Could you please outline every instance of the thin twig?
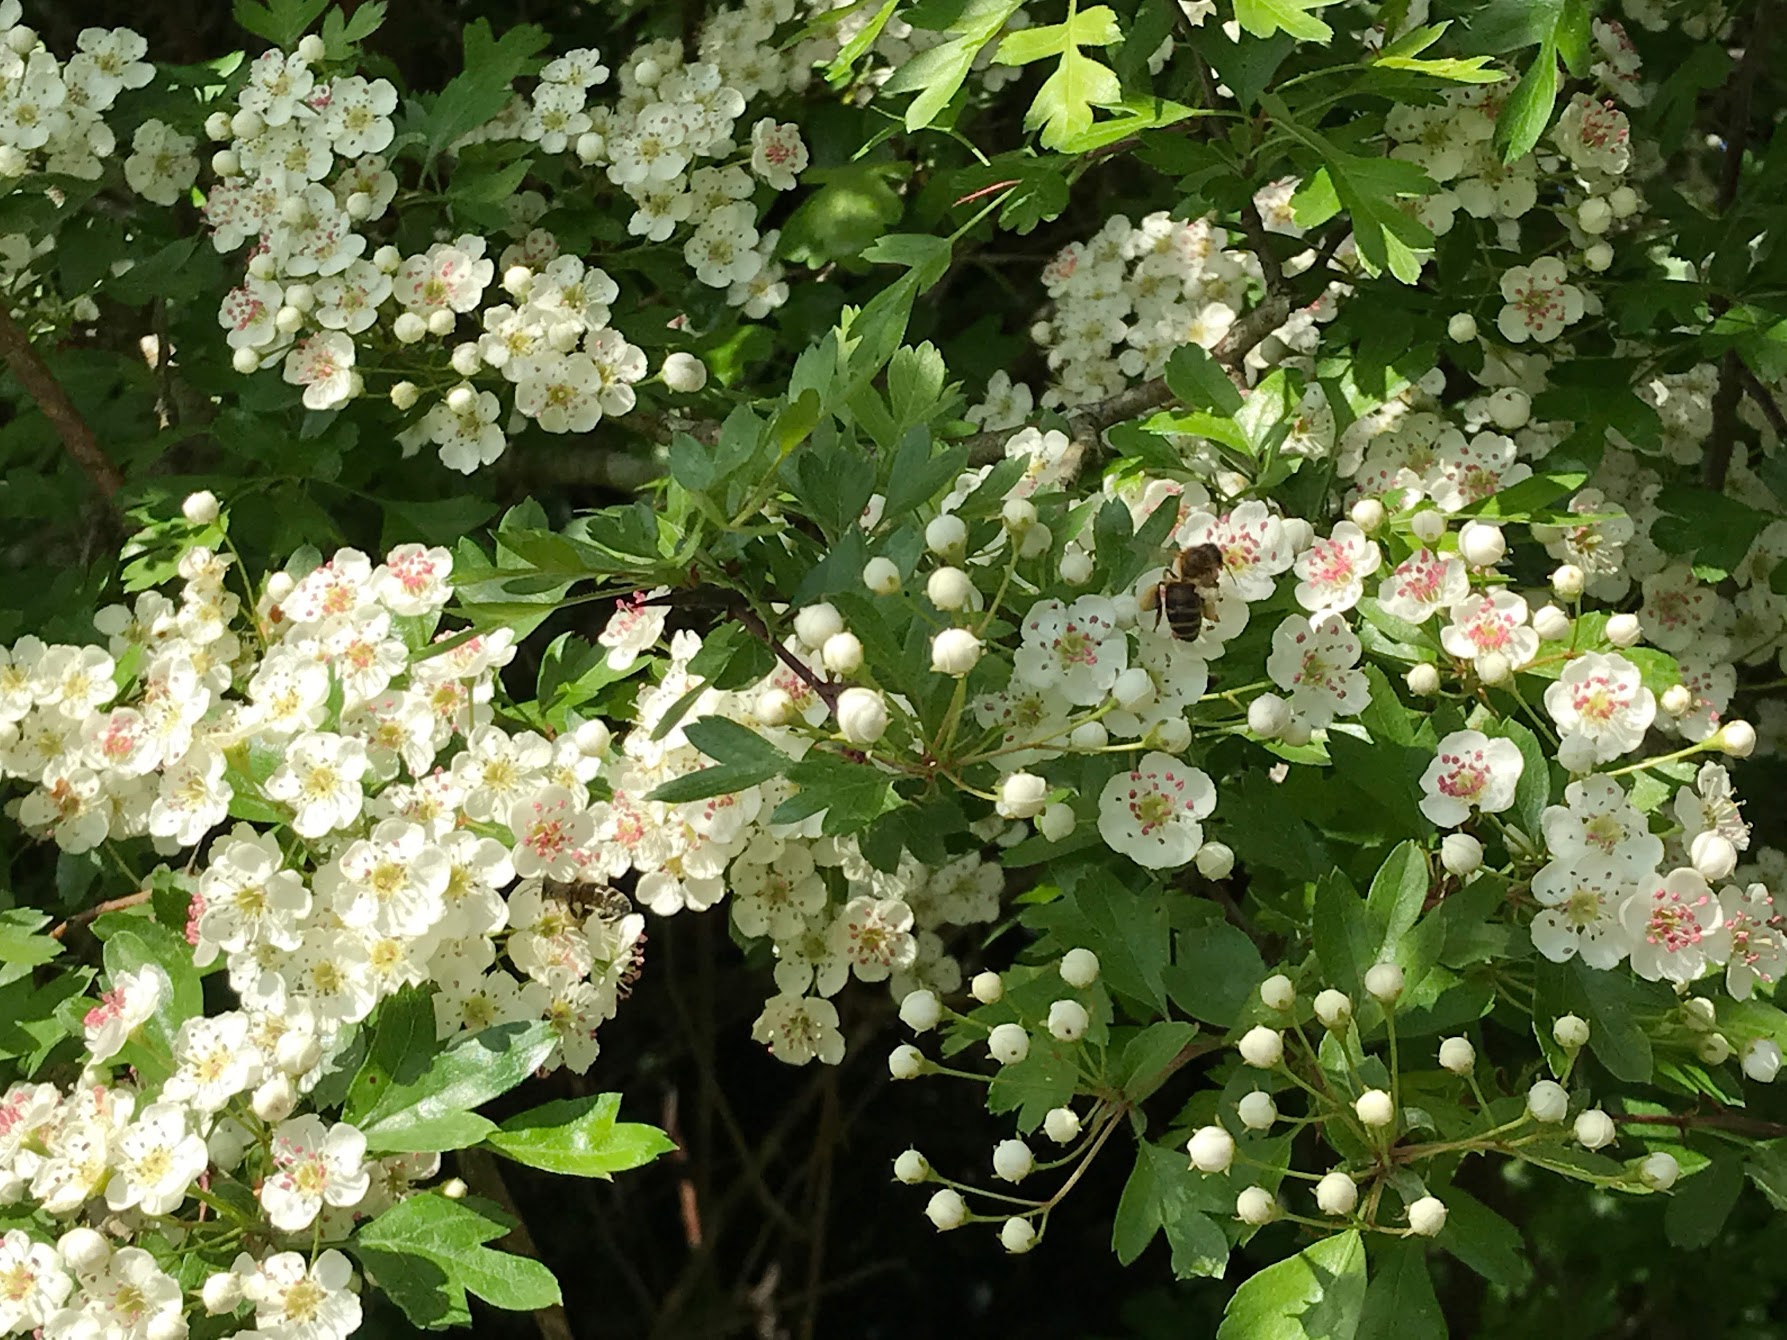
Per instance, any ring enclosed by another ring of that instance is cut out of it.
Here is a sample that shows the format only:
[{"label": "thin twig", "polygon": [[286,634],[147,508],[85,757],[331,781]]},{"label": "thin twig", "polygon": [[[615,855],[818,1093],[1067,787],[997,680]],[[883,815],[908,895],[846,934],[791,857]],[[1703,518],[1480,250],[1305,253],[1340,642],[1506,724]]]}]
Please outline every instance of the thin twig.
[{"label": "thin twig", "polygon": [[762,619],[747,607],[738,606],[733,614],[747,631],[772,650],[788,669],[799,678],[824,702],[828,709],[835,715],[837,700],[842,686],[822,680],[807,666],[774,637]]},{"label": "thin twig", "polygon": [[1744,388],[1758,405],[1780,442],[1787,443],[1787,418],[1773,394],[1747,365],[1741,367],[1741,377]]},{"label": "thin twig", "polygon": [[114,504],[115,496],[124,486],[124,478],[114,463],[102,451],[94,433],[12,315],[0,303],[0,358],[53,428],[69,456],[87,476],[108,504]]},{"label": "thin twig", "polygon": [[151,890],[143,889],[131,894],[103,902],[73,915],[53,928],[49,933],[50,938],[61,941],[70,929],[84,926],[97,918],[110,912],[129,909],[149,901]]},{"label": "thin twig", "polygon": [[1681,1130],[1684,1136],[1690,1129],[1699,1128],[1723,1130],[1765,1138],[1787,1137],[1787,1125],[1725,1111],[1716,1112],[1672,1114],[1609,1113],[1615,1123],[1671,1126]]}]

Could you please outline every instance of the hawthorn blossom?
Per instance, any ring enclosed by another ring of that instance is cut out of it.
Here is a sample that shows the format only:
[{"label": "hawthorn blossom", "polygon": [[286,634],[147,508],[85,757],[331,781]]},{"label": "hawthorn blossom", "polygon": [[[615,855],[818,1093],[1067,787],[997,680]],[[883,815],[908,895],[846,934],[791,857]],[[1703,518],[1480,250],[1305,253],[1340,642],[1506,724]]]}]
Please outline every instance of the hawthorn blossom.
[{"label": "hawthorn blossom", "polygon": [[1098,805],[1098,831],[1108,846],[1148,869],[1181,867],[1192,860],[1204,843],[1201,821],[1213,811],[1218,796],[1209,775],[1165,753],[1155,751],[1144,754],[1133,770],[1112,775],[1101,792]]},{"label": "hawthorn blossom", "polygon": [[114,1212],[137,1208],[145,1215],[170,1215],[185,1200],[189,1187],[204,1171],[210,1160],[203,1137],[189,1129],[187,1109],[178,1102],[160,1102],[144,1108],[118,1142],[114,1158],[114,1171],[106,1186],[106,1204]]},{"label": "hawthorn blossom", "polygon": [[1630,164],[1629,125],[1627,117],[1610,101],[1598,100],[1585,93],[1575,93],[1559,118],[1551,136],[1578,170],[1610,176],[1622,175]]},{"label": "hawthorn blossom", "polygon": [[406,617],[417,617],[443,607],[451,597],[452,554],[444,547],[431,547],[413,543],[398,546],[390,551],[385,560],[371,575],[372,594],[394,614]]},{"label": "hawthorn blossom", "polygon": [[1633,971],[1646,980],[1665,980],[1680,985],[1696,980],[1728,945],[1716,934],[1724,926],[1724,909],[1701,875],[1689,867],[1681,867],[1660,878],[1653,876],[1627,895],[1620,908],[1620,921],[1633,939],[1630,957]]},{"label": "hawthorn blossom", "polygon": [[1663,841],[1650,833],[1646,818],[1632,805],[1626,792],[1615,779],[1593,774],[1571,782],[1564,791],[1565,806],[1548,806],[1541,814],[1541,829],[1555,866],[1566,866],[1584,858],[1599,857],[1610,860],[1628,881],[1634,882],[1652,872],[1664,858]]},{"label": "hawthorn blossom", "polygon": [[855,975],[861,980],[870,982],[883,981],[892,973],[910,968],[916,959],[917,945],[911,931],[914,919],[911,908],[900,899],[860,896],[851,899],[839,912],[829,932],[834,951],[848,960]]},{"label": "hawthorn blossom", "polygon": [[1513,740],[1489,737],[1475,730],[1454,731],[1439,742],[1435,757],[1419,781],[1426,794],[1420,803],[1421,812],[1439,827],[1454,827],[1468,820],[1472,808],[1485,813],[1499,812],[1511,806],[1524,768],[1524,757]]},{"label": "hawthorn blossom", "polygon": [[113,975],[111,988],[102,994],[98,1003],[82,1018],[87,1051],[93,1063],[103,1063],[117,1054],[138,1028],[152,1017],[171,992],[171,985],[164,970],[152,964],[136,972],[125,971]]},{"label": "hawthorn blossom", "polygon": [[1753,883],[1742,889],[1731,884],[1719,892],[1722,925],[1708,937],[1708,957],[1713,961],[1726,963],[1726,990],[1734,1000],[1749,1000],[1757,983],[1772,987],[1787,966],[1787,920],[1776,910],[1775,901],[1764,884]]},{"label": "hawthorn blossom", "polygon": [[670,591],[668,587],[659,587],[649,591],[636,592],[633,596],[616,600],[613,613],[597,637],[598,644],[607,648],[606,663],[609,670],[618,674],[630,670],[640,654],[655,645],[662,636],[669,609],[668,605],[656,602]]},{"label": "hawthorn blossom", "polygon": [[1684,843],[1689,843],[1702,832],[1714,832],[1728,839],[1738,851],[1748,850],[1751,839],[1750,826],[1743,818],[1731,785],[1729,772],[1722,764],[1708,762],[1702,765],[1697,773],[1693,787],[1680,787],[1671,806],[1677,821],[1682,826]]},{"label": "hawthorn blossom", "polygon": [[1515,344],[1531,339],[1537,343],[1547,343],[1556,339],[1566,327],[1581,319],[1585,311],[1584,299],[1580,289],[1566,282],[1567,274],[1563,261],[1545,256],[1529,266],[1515,266],[1503,273],[1499,288],[1506,303],[1498,315],[1497,326],[1504,338]]},{"label": "hawthorn blossom", "polygon": [[1413,624],[1424,623],[1440,610],[1458,605],[1469,594],[1469,579],[1464,563],[1455,555],[1438,555],[1420,548],[1401,563],[1380,583],[1376,600],[1386,613]]},{"label": "hawthorn blossom", "polygon": [[756,123],[752,131],[751,167],[764,181],[779,191],[793,190],[796,185],[796,178],[808,165],[808,152],[801,138],[798,126],[792,123],[779,124],[771,118],[764,118]]},{"label": "hawthorn blossom", "polygon": [[74,1284],[52,1247],[32,1240],[22,1229],[13,1228],[0,1235],[0,1334],[28,1334],[43,1326],[70,1294]]},{"label": "hawthorn blossom", "polygon": [[1023,623],[1023,640],[1014,657],[1014,679],[1034,688],[1057,691],[1072,704],[1091,707],[1102,702],[1129,660],[1127,639],[1117,625],[1116,608],[1106,596],[1087,595],[1068,605],[1054,599],[1033,604]]},{"label": "hawthorn blossom", "polygon": [[239,1257],[237,1263],[244,1297],[254,1305],[256,1334],[277,1336],[284,1340],[343,1340],[359,1328],[362,1318],[362,1304],[351,1288],[353,1270],[350,1260],[336,1249],[326,1249],[309,1264],[304,1254],[294,1251],[276,1253],[248,1269],[249,1262]]},{"label": "hawthorn blossom", "polygon": [[283,377],[287,383],[304,387],[302,402],[307,409],[320,411],[335,408],[354,396],[357,377],[355,370],[355,345],[350,336],[340,331],[324,330],[300,342],[285,359]]},{"label": "hawthorn blossom", "polygon": [[1295,592],[1297,603],[1313,614],[1327,611],[1342,612],[1355,606],[1363,595],[1364,579],[1379,568],[1381,560],[1380,548],[1352,521],[1342,521],[1335,525],[1329,538],[1316,540],[1295,562],[1294,571],[1300,580]]},{"label": "hawthorn blossom", "polygon": [[1561,739],[1559,758],[1566,768],[1580,773],[1597,763],[1607,762],[1639,746],[1656,713],[1656,698],[1642,683],[1638,667],[1616,654],[1588,653],[1571,660],[1559,678],[1544,694],[1544,705],[1558,727]]},{"label": "hawthorn blossom", "polygon": [[1531,662],[1537,654],[1540,640],[1537,631],[1527,625],[1528,607],[1525,600],[1505,588],[1496,589],[1467,597],[1451,607],[1448,616],[1450,622],[1441,629],[1441,645],[1447,653],[1462,660],[1473,661],[1492,653],[1504,656],[1512,668],[1518,668]]},{"label": "hawthorn blossom", "polygon": [[1634,887],[1626,871],[1606,857],[1590,856],[1571,862],[1552,862],[1534,877],[1531,890],[1544,909],[1536,915],[1529,929],[1534,947],[1549,960],[1561,963],[1579,955],[1588,966],[1605,971],[1616,966],[1631,949],[1632,935],[1620,917],[1622,902]]},{"label": "hawthorn blossom", "polygon": [[353,1207],[365,1196],[371,1179],[365,1163],[366,1136],[349,1123],[329,1124],[321,1117],[308,1113],[283,1122],[272,1132],[271,1157],[274,1168],[260,1187],[259,1199],[271,1225],[284,1232],[297,1232],[308,1227],[325,1206]]},{"label": "hawthorn blossom", "polygon": [[787,1064],[804,1065],[816,1058],[828,1065],[837,1065],[844,1054],[844,1039],[838,1027],[838,1013],[831,1001],[816,997],[781,994],[770,999],[752,1027],[752,1039],[765,1045],[773,1056]]},{"label": "hawthorn blossom", "polygon": [[1330,613],[1317,616],[1312,620],[1296,615],[1286,617],[1274,631],[1266,672],[1275,684],[1289,693],[1289,702],[1296,715],[1314,729],[1328,726],[1336,717],[1357,714],[1370,703],[1369,685],[1364,673],[1356,669],[1362,646],[1342,616]]},{"label": "hawthorn blossom", "polygon": [[578,804],[571,792],[562,786],[548,785],[511,807],[507,825],[516,838],[512,852],[515,874],[524,879],[539,876],[563,880],[573,877],[582,862],[595,830],[594,816]]},{"label": "hawthorn blossom", "polygon": [[264,788],[268,796],[293,808],[292,828],[300,837],[317,838],[350,824],[359,816],[366,798],[360,782],[369,765],[363,741],[328,732],[313,732],[298,736],[289,746],[283,763],[268,779]]}]

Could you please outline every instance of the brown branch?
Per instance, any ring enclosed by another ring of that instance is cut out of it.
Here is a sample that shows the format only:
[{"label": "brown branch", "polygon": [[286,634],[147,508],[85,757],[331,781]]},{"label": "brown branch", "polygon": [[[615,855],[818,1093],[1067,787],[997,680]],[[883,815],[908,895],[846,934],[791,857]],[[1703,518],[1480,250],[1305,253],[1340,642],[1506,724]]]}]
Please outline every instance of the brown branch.
[{"label": "brown branch", "polygon": [[94,433],[6,307],[0,303],[0,358],[57,434],[67,454],[87,476],[108,504],[115,505],[115,496],[124,486],[124,479],[115,464],[102,451]]},{"label": "brown branch", "polygon": [[1758,405],[1780,442],[1787,443],[1787,418],[1773,394],[1747,365],[1740,365],[1743,387]]},{"label": "brown branch", "polygon": [[145,889],[128,895],[102,902],[93,907],[73,915],[53,928],[48,934],[54,940],[62,940],[70,929],[84,926],[97,918],[110,912],[123,910],[143,904],[151,898],[151,890]]},{"label": "brown branch", "polygon": [[837,700],[843,686],[822,680],[772,634],[762,619],[747,607],[739,606],[733,611],[740,624],[763,644],[771,649],[787,668],[799,678],[824,702],[828,709],[835,715]]},{"label": "brown branch", "polygon": [[[503,1178],[495,1157],[482,1149],[468,1148],[459,1151],[456,1156],[458,1167],[471,1188],[484,1198],[495,1201],[516,1225],[502,1240],[515,1254],[540,1262],[541,1258],[538,1247]],[[575,1340],[563,1303],[537,1309],[532,1313],[542,1340]]]},{"label": "brown branch", "polygon": [[1724,1111],[1715,1112],[1672,1114],[1609,1113],[1615,1123],[1671,1126],[1680,1130],[1684,1137],[1690,1129],[1699,1128],[1723,1130],[1765,1138],[1787,1137],[1787,1125]]}]

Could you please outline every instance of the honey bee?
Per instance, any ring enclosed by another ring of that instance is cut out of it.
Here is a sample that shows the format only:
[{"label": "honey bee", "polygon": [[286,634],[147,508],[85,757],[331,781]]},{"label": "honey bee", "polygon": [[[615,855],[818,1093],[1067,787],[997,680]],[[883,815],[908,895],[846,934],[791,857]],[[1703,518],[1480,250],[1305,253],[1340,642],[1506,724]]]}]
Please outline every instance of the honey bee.
[{"label": "honey bee", "polygon": [[596,913],[606,922],[616,922],[633,911],[633,904],[625,894],[604,883],[592,881],[567,881],[545,878],[541,880],[542,892],[548,897],[561,901],[574,914],[580,918]]},{"label": "honey bee", "polygon": [[1214,544],[1204,543],[1182,550],[1176,557],[1167,574],[1144,595],[1142,605],[1156,611],[1156,627],[1163,614],[1173,635],[1180,640],[1195,641],[1201,632],[1206,600],[1215,594],[1224,565],[1221,551]]}]

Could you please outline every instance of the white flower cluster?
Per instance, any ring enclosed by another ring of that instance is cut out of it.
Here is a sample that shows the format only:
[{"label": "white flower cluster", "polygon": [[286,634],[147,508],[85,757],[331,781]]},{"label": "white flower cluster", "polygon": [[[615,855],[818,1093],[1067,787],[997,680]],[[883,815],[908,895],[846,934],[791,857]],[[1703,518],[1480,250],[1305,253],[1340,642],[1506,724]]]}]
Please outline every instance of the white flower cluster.
[{"label": "white flower cluster", "polygon": [[[103,118],[122,91],[144,87],[153,77],[153,67],[142,60],[147,48],[145,40],[129,29],[84,28],[77,36],[77,53],[63,63],[44,47],[34,30],[23,24],[20,0],[0,0],[0,178],[18,178],[31,170],[92,180],[102,175],[103,161],[116,150],[115,136]],[[149,132],[150,154],[168,151],[175,161],[184,151]],[[140,132],[137,157],[149,147]]]}]

